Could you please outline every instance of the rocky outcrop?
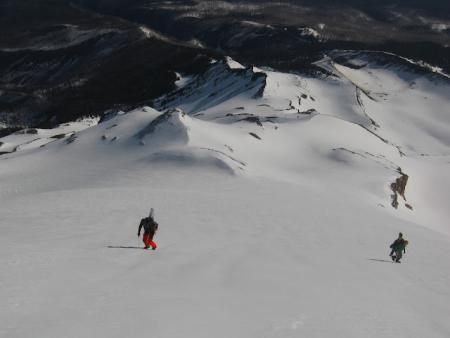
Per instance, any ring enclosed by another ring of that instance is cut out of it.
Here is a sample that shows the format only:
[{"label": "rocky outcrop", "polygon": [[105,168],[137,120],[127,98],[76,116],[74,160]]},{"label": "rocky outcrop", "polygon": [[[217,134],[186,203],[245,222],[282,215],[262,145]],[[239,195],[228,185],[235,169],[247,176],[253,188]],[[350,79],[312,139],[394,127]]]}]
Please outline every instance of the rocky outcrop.
[{"label": "rocky outcrop", "polygon": [[[396,179],[390,186],[393,193],[391,196],[392,201],[391,204],[395,209],[397,209],[399,205],[399,195],[406,202],[405,191],[409,176],[402,172],[400,167],[397,171],[402,175]],[[412,206],[410,204],[406,203],[405,204],[407,208],[412,210]]]}]

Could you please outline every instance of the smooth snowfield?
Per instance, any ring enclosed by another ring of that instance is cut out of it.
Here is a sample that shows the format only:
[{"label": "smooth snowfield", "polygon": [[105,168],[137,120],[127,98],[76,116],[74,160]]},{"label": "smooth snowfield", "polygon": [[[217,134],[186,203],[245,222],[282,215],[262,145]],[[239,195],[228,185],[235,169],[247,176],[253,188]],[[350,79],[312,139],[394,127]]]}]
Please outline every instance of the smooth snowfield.
[{"label": "smooth snowfield", "polygon": [[[182,172],[162,173],[159,179],[138,175],[101,187],[45,192],[2,201],[1,253],[2,279],[1,297],[4,301],[0,315],[2,319],[1,337],[114,337],[150,335],[160,337],[296,337],[413,337],[420,336],[447,337],[450,331],[449,270],[450,241],[445,237],[421,227],[389,216],[349,196],[336,195],[332,192],[274,183],[215,176],[204,172],[186,174]],[[155,206],[161,227],[156,239],[160,246],[156,252],[135,249],[138,217],[146,213],[149,205]],[[411,243],[403,264],[388,262],[388,245],[398,230],[404,231]]]},{"label": "smooth snowfield", "polygon": [[[299,76],[242,68],[230,59],[231,67],[216,63],[204,77],[183,80],[179,90],[154,104],[160,111],[146,107],[118,114],[100,123],[75,123],[32,134],[15,134],[0,140],[0,181],[0,321],[0,337],[126,337],[149,336],[161,338],[285,337],[450,337],[450,232],[447,206],[450,195],[449,159],[448,116],[441,106],[449,103],[448,87],[425,79],[412,85],[393,70],[371,66],[356,69],[330,63],[323,65],[338,75],[323,79],[303,78]],[[159,246],[156,251],[144,251],[136,233],[140,218],[147,215],[151,206],[161,227],[155,239]],[[401,264],[391,263],[388,248],[400,230],[411,243]],[[404,198],[398,195],[398,209],[393,208],[391,184],[404,173],[409,175]],[[391,78],[378,94],[379,78]],[[424,107],[420,93],[428,97],[428,111]]]}]

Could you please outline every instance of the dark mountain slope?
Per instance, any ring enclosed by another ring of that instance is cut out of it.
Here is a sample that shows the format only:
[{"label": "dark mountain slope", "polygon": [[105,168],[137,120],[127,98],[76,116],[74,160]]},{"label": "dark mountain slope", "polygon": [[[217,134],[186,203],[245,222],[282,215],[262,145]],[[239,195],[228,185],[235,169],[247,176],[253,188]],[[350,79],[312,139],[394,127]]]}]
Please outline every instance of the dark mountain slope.
[{"label": "dark mountain slope", "polygon": [[46,126],[64,122],[84,115],[99,114],[108,109],[123,107],[154,98],[169,90],[173,89],[176,78],[175,71],[190,73],[199,72],[208,65],[212,53],[182,44],[146,34],[136,25],[120,19],[94,13],[89,10],[81,9],[67,1],[26,1],[20,4],[9,2],[3,4],[1,21],[4,26],[10,24],[8,31],[0,40],[0,120],[11,126],[35,125]]},{"label": "dark mountain slope", "polygon": [[184,41],[195,41],[205,46],[232,56],[243,63],[271,66],[281,70],[303,71],[324,52],[335,49],[380,50],[396,53],[405,57],[421,60],[441,67],[450,73],[450,5],[440,1],[402,1],[384,0],[380,1],[342,0],[338,2],[327,0],[314,1],[294,0],[278,2],[264,1],[178,1],[174,2],[137,0],[132,1],[118,0],[111,2],[103,0],[78,0],[79,5],[92,8],[97,11],[125,18],[130,21],[146,25],[154,29]]}]

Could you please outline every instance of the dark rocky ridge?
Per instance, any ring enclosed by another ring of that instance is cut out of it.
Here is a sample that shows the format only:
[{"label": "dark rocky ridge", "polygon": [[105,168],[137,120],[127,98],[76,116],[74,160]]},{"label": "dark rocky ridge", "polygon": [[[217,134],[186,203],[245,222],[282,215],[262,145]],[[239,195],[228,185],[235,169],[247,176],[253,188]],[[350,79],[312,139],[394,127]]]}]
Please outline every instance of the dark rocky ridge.
[{"label": "dark rocky ridge", "polygon": [[392,201],[391,204],[396,210],[399,207],[398,196],[402,197],[405,202],[405,206],[410,209],[412,209],[412,207],[410,204],[406,203],[405,191],[409,176],[405,174],[399,169],[399,174],[400,172],[401,176],[397,178],[395,182],[391,183],[391,191],[392,189],[393,193],[391,196]]}]

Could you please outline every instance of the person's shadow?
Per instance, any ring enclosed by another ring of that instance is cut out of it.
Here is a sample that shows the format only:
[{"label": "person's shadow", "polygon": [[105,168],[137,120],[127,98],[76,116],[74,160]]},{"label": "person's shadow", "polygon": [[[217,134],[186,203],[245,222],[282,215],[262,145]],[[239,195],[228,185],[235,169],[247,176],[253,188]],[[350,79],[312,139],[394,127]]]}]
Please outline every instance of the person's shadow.
[{"label": "person's shadow", "polygon": [[131,246],[115,246],[109,245],[111,246],[107,246],[107,248],[120,249],[139,249],[148,250],[143,247]]},{"label": "person's shadow", "polygon": [[368,258],[368,260],[373,261],[380,262],[395,263],[394,261],[390,260],[378,259]]}]

